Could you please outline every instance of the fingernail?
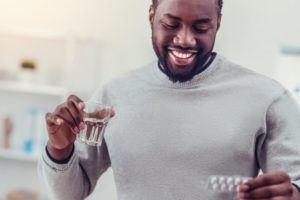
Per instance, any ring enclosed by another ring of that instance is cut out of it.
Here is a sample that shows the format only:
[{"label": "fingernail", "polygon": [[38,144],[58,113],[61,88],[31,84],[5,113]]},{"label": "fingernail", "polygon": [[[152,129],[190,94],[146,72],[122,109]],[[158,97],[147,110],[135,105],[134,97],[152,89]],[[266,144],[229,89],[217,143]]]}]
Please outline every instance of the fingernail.
[{"label": "fingernail", "polygon": [[239,193],[240,191],[240,186],[237,186],[236,188],[236,192]]},{"label": "fingernail", "polygon": [[242,185],[242,190],[247,192],[250,188],[248,185]]},{"label": "fingernail", "polygon": [[114,110],[112,110],[111,113],[110,117],[114,117],[116,114]]},{"label": "fingernail", "polygon": [[240,200],[244,199],[245,195],[244,193],[238,193],[238,197]]},{"label": "fingernail", "polygon": [[79,128],[80,130],[84,129],[85,126],[83,122],[82,121],[79,125]]},{"label": "fingernail", "polygon": [[79,129],[76,127],[75,126],[74,131],[77,133],[79,133]]},{"label": "fingernail", "polygon": [[56,120],[57,125],[61,125],[63,121],[63,120],[59,118],[57,119]]},{"label": "fingernail", "polygon": [[80,102],[78,105],[79,109],[84,109],[85,106],[83,102]]}]

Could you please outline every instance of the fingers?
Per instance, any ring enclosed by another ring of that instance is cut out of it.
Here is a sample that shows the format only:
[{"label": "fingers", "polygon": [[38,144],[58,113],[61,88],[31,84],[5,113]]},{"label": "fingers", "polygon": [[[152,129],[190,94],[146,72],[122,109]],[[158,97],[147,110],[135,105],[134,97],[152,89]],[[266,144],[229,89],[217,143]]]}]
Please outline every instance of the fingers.
[{"label": "fingers", "polygon": [[250,192],[240,193],[239,196],[240,199],[269,199],[274,197],[285,196],[291,196],[293,192],[292,184],[288,182],[284,182],[286,183],[283,183],[275,185],[271,185],[262,187],[255,189]]},{"label": "fingers", "polygon": [[49,139],[49,146],[50,146],[56,149],[64,149],[74,143],[76,139],[76,134],[80,132],[84,128],[83,119],[83,110],[85,106],[81,99],[73,95],[68,97],[67,101],[57,106],[53,113],[47,113],[45,117],[46,121]]},{"label": "fingers", "polygon": [[262,175],[256,178],[252,179],[245,183],[240,186],[240,189],[238,195],[240,199],[261,199],[259,200],[266,199],[278,199],[278,200],[284,197],[291,197],[293,193],[293,187],[289,177],[285,172],[274,172],[276,173],[271,173]]},{"label": "fingers", "polygon": [[[265,186],[279,184],[288,181],[290,182],[290,179],[288,175],[284,172],[275,172],[273,173],[264,174],[260,176],[259,176],[256,178],[252,179],[245,183],[248,187],[245,191],[248,190],[253,190],[257,188]],[[241,189],[245,188],[246,187],[241,187]]]},{"label": "fingers", "polygon": [[50,135],[51,134],[56,134],[60,128],[64,127],[65,126],[69,127],[69,128],[73,133],[77,133],[74,128],[70,125],[70,121],[68,124],[65,119],[64,119],[60,116],[58,116],[52,113],[47,113],[46,116],[46,121],[47,129]]},{"label": "fingers", "polygon": [[[78,106],[78,109],[83,110],[84,107],[84,105],[83,100],[82,100],[78,97],[74,95],[70,95],[67,99],[67,101],[71,101],[75,103],[74,104]],[[83,107],[81,107],[82,105]]]},{"label": "fingers", "polygon": [[81,109],[82,106],[80,105],[84,104],[80,102],[79,104],[78,104],[72,100],[68,101],[67,100],[66,105],[67,105],[66,110],[69,114],[70,118],[71,121],[72,119],[75,126],[74,125],[75,130],[76,128],[80,130],[80,124],[83,120],[83,111]]},{"label": "fingers", "polygon": [[54,134],[59,128],[64,121],[62,120],[64,119],[59,118],[53,114],[48,112],[45,117],[46,119],[47,129],[50,134]]},{"label": "fingers", "polygon": [[115,116],[115,111],[110,108],[104,108],[100,110],[95,112],[86,113],[86,117],[87,116],[91,118],[104,119],[111,118]]},{"label": "fingers", "polygon": [[56,149],[64,149],[76,140],[76,136],[73,131],[65,121],[54,114],[52,113],[47,113],[46,116],[47,132],[48,130],[49,141],[48,139],[50,146],[51,146]]},{"label": "fingers", "polygon": [[[264,198],[254,199],[257,200],[287,200],[287,197],[283,196],[277,196],[279,197],[268,198]],[[241,200],[255,200],[253,199],[238,199]]]},{"label": "fingers", "polygon": [[115,116],[115,114],[116,114],[114,110],[113,109],[110,116],[111,118]]},{"label": "fingers", "polygon": [[66,102],[66,106],[67,110],[72,118],[75,124],[79,127],[80,122],[82,122],[83,118],[83,111],[85,107],[85,105],[83,101],[81,99],[74,95],[70,95],[67,100]]},{"label": "fingers", "polygon": [[[64,131],[72,132],[75,134],[79,133],[85,126],[83,122],[83,117],[88,115],[84,111],[85,105],[82,100],[78,97],[74,95],[70,95],[67,99],[67,101],[62,104],[58,105],[53,113],[47,113],[46,117],[47,125],[48,132],[53,134],[57,132],[59,128],[63,126]],[[112,110],[108,109],[104,109],[99,112],[89,113],[88,114],[89,117],[96,117],[101,119],[115,116],[115,112]]]},{"label": "fingers", "polygon": [[74,133],[79,133],[82,128],[84,127],[83,122],[83,110],[85,106],[81,99],[73,95],[69,96],[66,102],[58,106],[57,107],[54,112],[53,115],[63,120],[70,128]]}]

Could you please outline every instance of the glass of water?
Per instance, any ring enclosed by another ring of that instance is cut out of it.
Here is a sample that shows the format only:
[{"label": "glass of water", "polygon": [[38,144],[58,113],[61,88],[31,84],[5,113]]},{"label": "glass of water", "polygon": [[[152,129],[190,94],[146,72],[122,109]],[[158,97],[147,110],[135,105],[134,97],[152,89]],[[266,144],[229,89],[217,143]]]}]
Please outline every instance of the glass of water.
[{"label": "glass of water", "polygon": [[101,146],[103,140],[105,129],[110,119],[110,118],[112,111],[112,106],[106,105],[100,103],[88,101],[89,102],[84,102],[85,106],[84,111],[83,121],[85,127],[80,132],[77,136],[77,140],[88,145],[95,146]]}]

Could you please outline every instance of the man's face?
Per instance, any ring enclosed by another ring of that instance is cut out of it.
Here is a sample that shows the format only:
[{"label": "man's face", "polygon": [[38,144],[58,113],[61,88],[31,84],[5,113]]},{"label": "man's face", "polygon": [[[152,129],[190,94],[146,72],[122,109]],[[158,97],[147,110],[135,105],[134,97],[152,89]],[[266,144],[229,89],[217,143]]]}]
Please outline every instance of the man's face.
[{"label": "man's face", "polygon": [[178,81],[183,82],[192,79],[194,75],[199,72],[210,55],[213,48],[216,34],[219,27],[220,19],[218,12],[217,0],[161,0],[161,1],[154,12],[154,8],[150,9],[150,20],[152,28],[152,41],[155,52],[159,59],[161,66],[172,81]]}]

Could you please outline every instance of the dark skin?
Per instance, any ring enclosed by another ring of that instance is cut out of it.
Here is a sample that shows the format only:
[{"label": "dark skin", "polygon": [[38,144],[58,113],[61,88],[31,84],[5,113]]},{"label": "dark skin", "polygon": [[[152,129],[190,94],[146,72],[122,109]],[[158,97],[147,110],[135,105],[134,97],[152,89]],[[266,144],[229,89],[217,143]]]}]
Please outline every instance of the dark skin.
[{"label": "dark skin", "polygon": [[[51,114],[50,112],[46,114],[46,121],[49,140],[48,139],[47,147],[48,151],[52,158],[59,161],[67,159],[70,155],[72,151],[74,143],[76,139],[76,135],[84,128],[83,120],[84,112],[83,110],[85,106],[81,99],[74,95],[70,95],[65,102],[57,106],[55,110]],[[112,112],[111,117],[113,117],[116,113]]]},{"label": "dark skin", "polygon": [[[183,82],[192,79],[195,74],[200,71],[204,64],[210,56],[214,45],[216,34],[220,25],[221,17],[218,13],[217,3],[215,0],[193,1],[186,2],[185,0],[169,2],[164,0],[159,3],[155,11],[151,6],[149,16],[152,29],[152,37],[154,50],[160,61],[160,64],[168,74],[169,78],[173,81],[178,81]],[[190,9],[192,7],[195,9]]]},{"label": "dark skin", "polygon": [[[167,64],[163,68],[169,67],[170,76],[183,75],[189,75],[193,68],[197,67],[201,68],[201,64],[197,66],[197,63],[203,63],[203,61],[197,62],[197,60],[206,60],[213,48],[217,32],[220,26],[221,17],[218,13],[218,5],[216,0],[195,0],[191,1],[183,0],[161,0],[156,9],[150,6],[149,18],[152,29],[153,41],[153,45],[156,53],[159,58],[164,58]],[[238,193],[240,199],[296,200],[300,200],[300,196],[298,191],[291,183],[289,176],[284,172],[275,172],[257,177],[240,186]],[[193,50],[198,52],[198,56],[195,56],[194,59],[174,59],[172,52],[174,49],[180,52],[185,53],[193,52]]]},{"label": "dark skin", "polygon": [[76,134],[78,134],[83,127],[83,118],[81,113],[83,112],[84,105],[81,99],[71,94],[64,103],[57,106],[54,112],[50,113],[50,112],[46,114],[46,121],[49,140],[47,144],[47,148],[49,153],[54,159],[59,160],[63,160],[67,159],[70,155],[73,147],[74,142],[76,139]]},{"label": "dark skin", "polygon": [[[173,81],[188,81],[195,75],[196,69],[201,69],[211,54],[214,44],[216,35],[220,25],[221,17],[218,13],[218,9],[216,0],[161,0],[156,9],[150,6],[149,17],[152,30],[153,46],[156,53],[161,62],[162,67],[169,71],[168,77]],[[47,146],[48,151],[53,158],[57,160],[64,160],[69,157],[72,151],[76,136],[83,127],[83,111],[84,105],[81,99],[71,94],[65,102],[61,104],[51,113],[46,113],[46,118],[49,140]],[[291,183],[289,176],[284,172],[273,172],[256,177],[241,185],[238,193],[239,199],[278,200],[300,200],[300,195],[296,188]]]},{"label": "dark skin", "polygon": [[295,186],[293,186],[288,175],[284,172],[273,172],[275,173],[270,173],[259,176],[256,178],[250,180],[246,183],[241,185],[240,188],[238,195],[240,199],[257,199],[280,200],[299,200],[300,198],[299,192],[297,190]]}]

